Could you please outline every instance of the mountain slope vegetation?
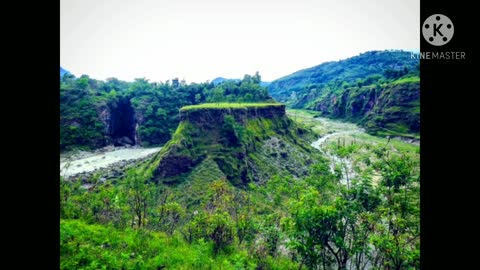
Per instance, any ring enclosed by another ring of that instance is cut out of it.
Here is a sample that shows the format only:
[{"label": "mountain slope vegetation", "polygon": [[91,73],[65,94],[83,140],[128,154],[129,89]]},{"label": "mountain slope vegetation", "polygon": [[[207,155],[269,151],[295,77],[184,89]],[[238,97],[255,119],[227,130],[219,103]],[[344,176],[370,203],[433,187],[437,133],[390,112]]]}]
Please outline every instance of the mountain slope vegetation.
[{"label": "mountain slope vegetation", "polygon": [[355,124],[341,121],[357,122],[373,134],[417,137],[419,125],[419,80],[418,61],[407,59],[408,53],[399,51],[366,52],[343,61],[326,63],[310,69],[300,71],[273,82],[268,89],[262,86],[260,74],[247,75],[241,80],[220,80],[215,83],[187,84],[183,81],[151,82],[145,79],[126,82],[112,78],[102,82],[84,75],[78,78],[68,73],[60,78],[60,143],[62,151],[83,148],[93,149],[109,145],[163,145],[158,153],[121,169],[122,173],[106,178],[99,173],[60,180],[60,269],[404,269],[420,269],[420,194],[419,145],[398,139],[367,134]]},{"label": "mountain slope vegetation", "polygon": [[315,163],[320,157],[319,153],[312,148],[304,137],[308,135],[308,131],[298,126],[286,116],[284,105],[276,103],[221,103],[219,104],[206,104],[183,107],[180,111],[181,122],[171,141],[159,152],[153,162],[155,167],[154,176],[158,181],[170,183],[178,181],[178,177],[209,160],[222,172],[222,176],[235,185],[245,185],[254,181],[265,182],[275,174],[292,175],[298,177],[307,175],[309,166]]},{"label": "mountain slope vegetation", "polygon": [[[389,144],[390,140],[338,142],[333,141],[325,150],[352,161],[355,174],[348,174],[345,164],[331,168],[328,160],[312,150],[308,157],[302,156],[306,152],[301,133],[309,134],[308,130],[300,131],[301,125],[278,114],[279,105],[271,104],[265,105],[266,110],[237,105],[230,111],[227,104],[208,105],[185,107],[177,132],[157,156],[129,170],[125,177],[104,182],[94,178],[91,187],[85,189],[79,181],[61,181],[60,194],[60,241],[61,269],[164,269],[363,269],[368,266],[374,269],[418,269],[420,252],[418,148],[399,141]],[[242,178],[244,159],[233,159],[244,154],[249,157],[253,153],[260,161],[251,158],[250,170],[256,167],[265,173],[266,177],[256,174],[251,178]],[[298,162],[298,158],[315,160],[304,173],[296,173],[295,167],[303,167]],[[253,134],[242,134],[242,128],[250,125],[262,127]],[[287,145],[277,151],[271,142],[274,137]],[[196,160],[196,165],[183,167],[189,160]],[[264,164],[270,165],[276,170],[270,171]],[[341,181],[346,176],[348,180],[347,185]],[[298,148],[296,153],[286,148]],[[208,130],[214,125],[215,131]]]},{"label": "mountain slope vegetation", "polygon": [[289,107],[316,110],[323,116],[342,119],[358,123],[366,127],[369,132],[379,135],[398,135],[418,137],[420,124],[419,109],[420,82],[419,75],[419,59],[412,59],[409,52],[401,51],[371,51],[341,61],[329,62],[307,69],[301,70],[272,82],[268,87],[270,94],[278,101],[286,103]]}]

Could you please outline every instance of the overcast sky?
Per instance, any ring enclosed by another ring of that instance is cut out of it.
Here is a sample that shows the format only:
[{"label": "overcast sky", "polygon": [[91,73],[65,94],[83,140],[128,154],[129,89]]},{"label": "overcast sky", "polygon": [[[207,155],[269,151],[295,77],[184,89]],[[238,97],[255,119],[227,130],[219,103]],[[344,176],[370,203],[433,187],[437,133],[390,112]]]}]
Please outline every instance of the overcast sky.
[{"label": "overcast sky", "polygon": [[87,73],[90,77],[102,80],[112,76],[127,81],[143,77],[155,81],[164,81],[176,77],[192,82],[201,82],[219,77],[242,78],[244,74],[252,74],[259,71],[263,81],[271,81],[301,69],[317,65],[326,61],[344,59],[369,50],[398,49],[419,50],[420,43],[419,0],[61,0],[61,56],[60,65],[77,76]]}]

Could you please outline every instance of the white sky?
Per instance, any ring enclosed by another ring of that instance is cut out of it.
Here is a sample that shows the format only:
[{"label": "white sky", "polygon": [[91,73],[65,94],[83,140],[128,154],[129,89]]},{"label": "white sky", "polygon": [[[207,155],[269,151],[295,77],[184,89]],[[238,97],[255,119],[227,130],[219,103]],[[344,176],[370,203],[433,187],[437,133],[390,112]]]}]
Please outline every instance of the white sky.
[{"label": "white sky", "polygon": [[253,74],[259,71],[263,81],[271,81],[301,69],[317,65],[326,61],[344,59],[369,50],[398,49],[419,50],[420,44],[419,0],[61,0],[61,56],[60,65],[77,76],[87,73],[90,77],[102,80],[111,77],[129,81],[143,77],[155,81],[164,81],[176,77],[192,82],[203,82],[217,77],[242,78],[244,74]]}]

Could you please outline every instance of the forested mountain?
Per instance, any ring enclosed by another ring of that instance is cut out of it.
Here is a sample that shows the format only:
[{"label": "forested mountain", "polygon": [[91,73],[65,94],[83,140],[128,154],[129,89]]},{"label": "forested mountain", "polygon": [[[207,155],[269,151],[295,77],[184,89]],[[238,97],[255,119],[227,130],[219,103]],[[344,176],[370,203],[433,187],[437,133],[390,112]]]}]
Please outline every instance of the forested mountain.
[{"label": "forested mountain", "polygon": [[163,82],[150,82],[145,79],[137,79],[133,82],[126,82],[113,78],[102,81],[92,79],[85,75],[77,78],[70,74],[62,76],[60,86],[60,145],[62,150],[69,149],[73,147],[84,147],[92,149],[112,144],[117,145],[155,145],[162,144],[168,141],[178,124],[178,111],[182,106],[207,102],[235,101],[240,102],[273,102],[265,88],[259,85],[261,79],[257,72],[254,76],[246,75],[241,81],[226,81],[216,85],[209,83],[195,83],[187,84],[183,81],[175,80]]},{"label": "forested mountain", "polygon": [[310,68],[298,71],[292,74],[273,81],[268,87],[270,93],[277,101],[286,103],[289,107],[317,110],[324,116],[343,119],[359,123],[372,133],[383,135],[393,134],[404,135],[411,133],[418,134],[420,122],[419,115],[419,59],[411,59],[411,53],[403,51],[371,51],[341,61],[329,62]]}]

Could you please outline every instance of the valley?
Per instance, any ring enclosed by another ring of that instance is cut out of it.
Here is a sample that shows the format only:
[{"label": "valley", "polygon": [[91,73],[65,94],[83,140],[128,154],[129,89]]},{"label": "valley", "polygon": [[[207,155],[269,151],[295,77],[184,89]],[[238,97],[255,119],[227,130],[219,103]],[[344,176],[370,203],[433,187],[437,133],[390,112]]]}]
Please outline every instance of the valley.
[{"label": "valley", "polygon": [[307,109],[316,111],[322,116],[356,123],[363,127],[369,134],[383,136],[398,135],[412,139],[419,139],[420,115],[419,104],[420,94],[419,61],[411,58],[409,53],[404,51],[371,51],[340,61],[323,63],[317,66],[301,70],[273,81],[268,87],[270,93],[276,100],[286,103],[289,107],[297,109]]},{"label": "valley", "polygon": [[[323,117],[315,117],[315,111],[305,111],[288,109],[287,114],[291,119],[295,119],[300,122],[309,124],[310,126],[320,137],[311,143],[312,147],[316,148],[329,157],[332,162],[330,166],[332,171],[336,164],[343,162],[348,164],[349,172],[352,176],[354,173],[349,160],[342,160],[336,156],[328,149],[332,142],[340,140],[344,140],[360,142],[387,142],[383,138],[368,135],[365,130],[352,123],[344,122]],[[133,161],[150,156],[160,151],[161,147],[144,148],[138,147],[113,147],[101,149],[93,152],[83,151],[79,151],[63,154],[60,159],[60,175],[67,178],[83,173],[96,171],[123,161]],[[402,144],[405,140],[400,137],[392,138],[398,144]],[[418,141],[407,141],[404,143],[418,145]]]},{"label": "valley", "polygon": [[[404,152],[412,152],[419,151],[419,141],[406,139],[401,137],[395,137],[388,139],[367,134],[364,129],[359,127],[355,124],[322,117],[316,117],[316,111],[296,110],[291,109],[288,113],[292,118],[307,124],[321,136],[321,137],[311,143],[311,146],[319,150],[329,158],[330,162],[330,169],[333,173],[336,167],[342,167],[344,174],[342,181],[343,184],[347,184],[347,177],[352,178],[356,177],[356,172],[351,158],[339,156],[331,147],[341,142],[345,142],[352,144],[387,145],[390,143],[396,145],[393,149]],[[375,180],[379,180],[379,175],[374,175]]]},{"label": "valley", "polygon": [[265,85],[258,72],[240,79],[188,84],[183,81],[150,82],[144,78],[126,82],[111,78],[105,81],[96,80],[84,75],[78,78],[67,72],[60,78],[60,269],[392,269],[418,269],[420,262],[420,189],[419,79],[416,62],[405,59],[405,52],[371,52],[336,62],[330,62],[286,76]]}]

